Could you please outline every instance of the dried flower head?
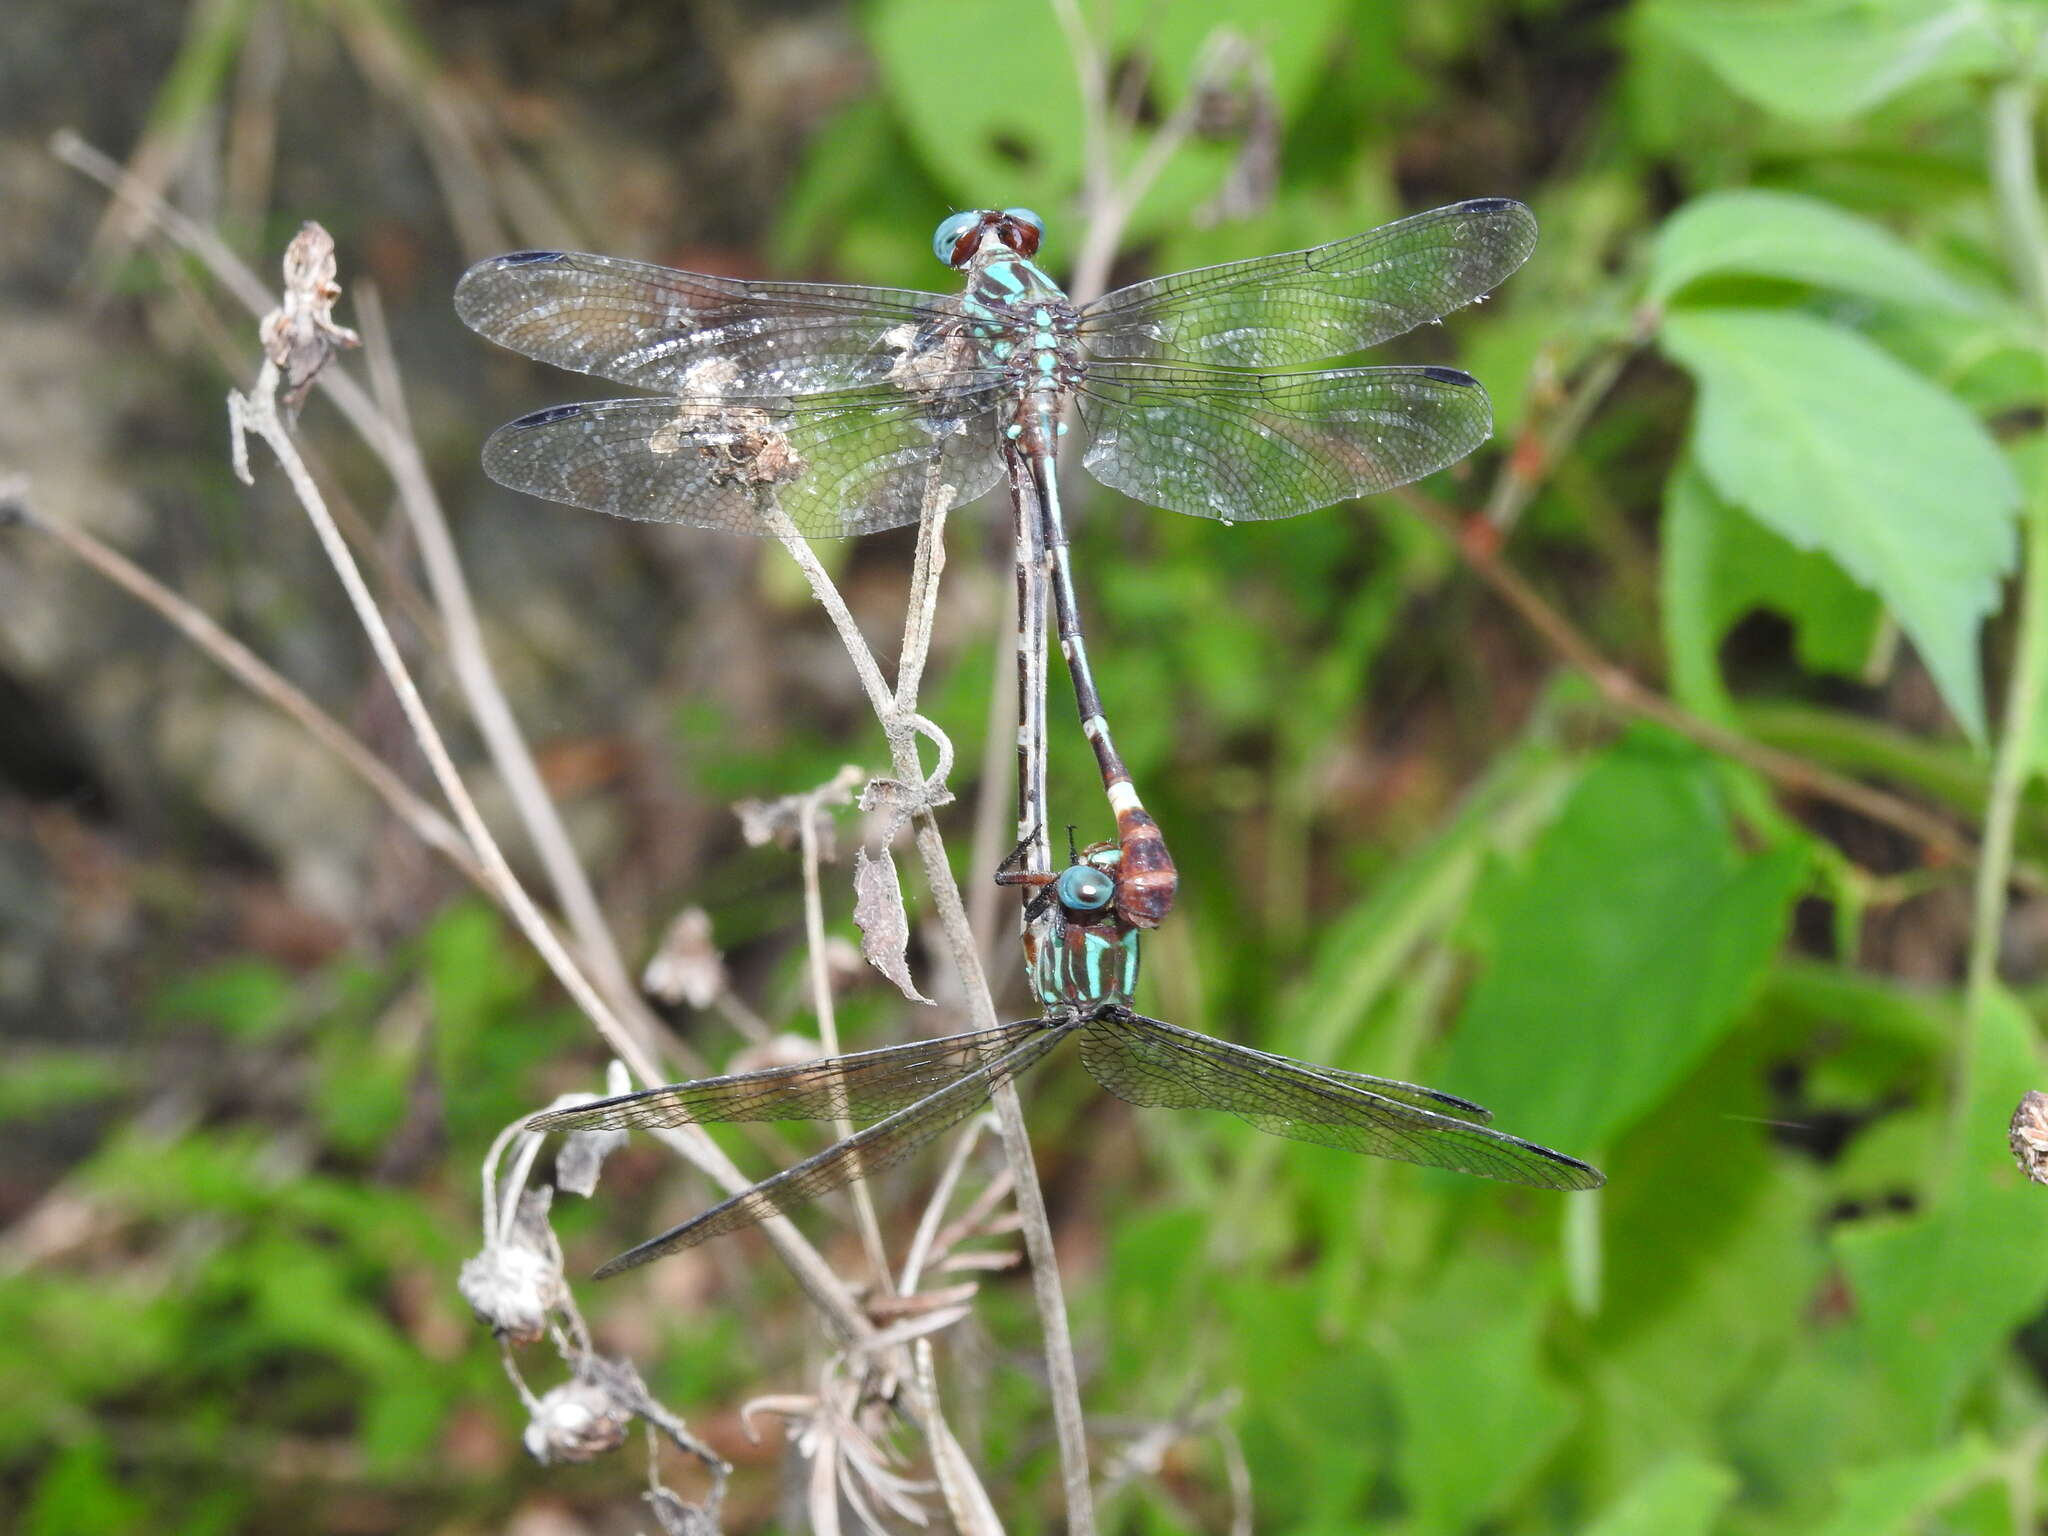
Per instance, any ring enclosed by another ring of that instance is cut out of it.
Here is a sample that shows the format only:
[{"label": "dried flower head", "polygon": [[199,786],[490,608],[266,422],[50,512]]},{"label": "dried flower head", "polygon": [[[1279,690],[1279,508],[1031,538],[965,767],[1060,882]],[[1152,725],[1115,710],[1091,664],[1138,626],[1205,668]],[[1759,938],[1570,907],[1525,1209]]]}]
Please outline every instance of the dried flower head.
[{"label": "dried flower head", "polygon": [[538,1463],[586,1462],[617,1449],[623,1443],[637,1414],[636,1395],[629,1387],[639,1382],[630,1365],[591,1355],[579,1364],[578,1376],[551,1389],[537,1400],[522,1440],[528,1452]]},{"label": "dried flower head", "polygon": [[547,1219],[553,1191],[544,1187],[522,1191],[511,1231],[502,1241],[488,1241],[483,1251],[463,1263],[457,1286],[476,1316],[501,1339],[518,1344],[534,1343],[544,1335],[552,1312],[570,1303],[562,1256]]},{"label": "dried flower head", "polygon": [[287,248],[283,262],[284,287],[281,307],[263,318],[259,331],[266,355],[283,376],[285,409],[295,415],[317,376],[335,351],[361,346],[359,334],[334,322],[332,311],[341,294],[334,241],[320,224],[307,220]]},{"label": "dried flower head", "polygon": [[674,919],[655,954],[649,960],[642,974],[642,988],[651,996],[670,1005],[685,1001],[694,1009],[707,1009],[724,989],[727,981],[722,956],[713,942],[710,916],[699,906],[685,907]]},{"label": "dried flower head", "polygon": [[2048,1093],[2031,1090],[2025,1094],[2016,1108],[2009,1125],[2009,1146],[2022,1172],[2033,1182],[2048,1184]]}]

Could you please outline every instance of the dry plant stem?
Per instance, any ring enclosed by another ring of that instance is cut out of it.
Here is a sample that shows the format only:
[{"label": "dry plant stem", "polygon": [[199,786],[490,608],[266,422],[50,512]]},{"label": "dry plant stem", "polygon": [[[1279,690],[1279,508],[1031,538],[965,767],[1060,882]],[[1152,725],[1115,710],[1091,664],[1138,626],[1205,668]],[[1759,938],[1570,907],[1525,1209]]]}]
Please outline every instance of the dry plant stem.
[{"label": "dry plant stem", "polygon": [[1081,193],[1083,205],[1092,215],[1109,201],[1109,181],[1115,161],[1114,126],[1111,115],[1106,64],[1102,53],[1090,35],[1077,0],[1050,0],[1050,7],[1063,34],[1074,69],[1081,99],[1083,146],[1083,182]]},{"label": "dry plant stem", "polygon": [[[816,820],[820,809],[814,796],[805,798],[799,818],[799,832],[803,881],[808,970],[822,1053],[826,1058],[841,1055],[827,958],[819,874],[820,854]],[[850,1187],[862,1239],[878,1285],[887,1291],[891,1270],[870,1191],[864,1179],[857,1178]],[[853,1125],[844,1115],[833,1119],[835,1136],[843,1140],[853,1135]]]},{"label": "dry plant stem", "polygon": [[[969,867],[976,870],[994,868],[1015,839],[1014,832],[1005,840],[1010,805],[1017,713],[1013,695],[1015,668],[1014,641],[1008,638],[1015,634],[1014,590],[996,619],[999,641],[991,650],[992,676],[980,758]],[[985,971],[996,967],[998,947],[1007,940],[998,919],[1003,891],[991,881],[976,881],[969,899],[970,922],[977,939]]]},{"label": "dry plant stem", "polygon": [[[1067,1508],[1069,1536],[1093,1536],[1094,1511],[1086,1434],[1056,1255],[1019,1100],[1013,1081],[1000,1080],[993,1097],[1006,1155],[1017,1179],[1016,1204],[1031,1265],[1035,1296],[1045,1331],[1045,1348]],[[1047,619],[1051,553],[1044,545],[1045,521],[1028,477],[1012,463],[1011,478],[1018,551],[1020,735],[1017,786],[1020,838],[1029,842],[1029,868],[1050,868],[1046,775]],[[979,962],[963,911],[955,944]],[[996,1023],[986,984],[969,997],[987,1010],[984,1028]]]},{"label": "dry plant stem", "polygon": [[[580,949],[591,962],[614,1005],[649,1040],[661,1038],[661,1027],[630,981],[585,874],[514,719],[483,646],[474,606],[441,508],[402,413],[390,420],[347,373],[329,366],[318,381],[391,474],[420,548],[421,560],[446,627],[451,665],[481,734],[514,801]],[[53,155],[101,184],[201,262],[254,317],[266,314],[275,301],[262,282],[215,236],[127,177],[119,165],[68,130],[52,136]],[[390,354],[372,338],[372,364]]]},{"label": "dry plant stem", "polygon": [[158,613],[252,692],[292,718],[372,790],[425,842],[488,894],[496,895],[460,832],[445,816],[415,793],[345,727],[199,609],[88,532],[35,512],[26,494],[0,484],[0,511],[12,511],[25,525],[55,540],[83,563]]},{"label": "dry plant stem", "polygon": [[[1015,1083],[1003,1078],[994,1085],[993,1099],[1032,1272],[1063,1472],[1069,1536],[1092,1536],[1094,1526],[1078,1380],[1052,1237]],[[784,513],[771,506],[768,523],[797,564],[834,625],[889,740],[895,774],[906,786],[922,783],[914,734],[835,585]],[[927,806],[915,816],[916,840],[931,897],[949,946],[974,1028],[993,1028],[999,1022],[974,935],[933,814]],[[1042,559],[1030,561],[1026,614],[1036,613],[1040,722],[1043,718],[1045,575]],[[928,486],[926,513],[920,524],[920,543],[939,541],[951,487]],[[929,638],[930,613],[918,618],[916,604],[906,633]],[[936,583],[918,599],[927,610],[936,598]],[[1043,758],[1039,756],[1037,802],[1043,806]],[[926,569],[928,557],[921,549],[917,568]],[[1043,732],[1028,732],[1043,750]]]},{"label": "dry plant stem", "polygon": [[1641,330],[1626,344],[1611,344],[1587,367],[1562,408],[1542,431],[1524,434],[1504,457],[1483,515],[1505,536],[1550,474],[1557,458],[1574,442],[1597,407],[1603,402],[1636,350],[1648,339],[1647,331]]},{"label": "dry plant stem", "polygon": [[[244,434],[252,431],[271,447],[339,577],[433,773],[498,898],[558,980],[618,1056],[644,1085],[658,1085],[665,1079],[660,1067],[595,989],[517,879],[469,793],[346,544],[276,411],[277,368],[266,360],[252,396],[229,395],[238,474],[250,484]],[[840,1281],[785,1217],[764,1222],[764,1231],[811,1298],[846,1337],[859,1340],[872,1331]],[[730,1193],[738,1193],[751,1183],[699,1127],[666,1132],[661,1138]]]},{"label": "dry plant stem", "polygon": [[1787,791],[1830,801],[1905,833],[1948,859],[1974,864],[1977,853],[1968,840],[1940,817],[1899,797],[1848,778],[1798,756],[1764,745],[1680,708],[1607,658],[1556,608],[1550,604],[1492,548],[1490,538],[1468,537],[1457,516],[1420,493],[1404,488],[1403,501],[1452,543],[1466,563],[1512,607],[1561,657],[1591,680],[1609,705],[1623,712],[1659,724],[1711,751],[1751,767]]},{"label": "dry plant stem", "polygon": [[986,1116],[976,1116],[969,1124],[965,1133],[957,1137],[925,1208],[904,1261],[898,1291],[905,1296],[914,1295],[921,1281],[923,1270],[933,1248],[946,1207],[987,1122]]},{"label": "dry plant stem", "polygon": [[368,357],[381,404],[382,448],[366,419],[355,422],[386,463],[414,533],[430,589],[445,626],[449,662],[483,740],[509,792],[578,945],[615,1007],[624,1012],[646,1041],[661,1038],[660,1028],[629,977],[586,873],[507,700],[483,642],[480,622],[440,501],[425,470],[412,430],[380,305],[358,306],[366,321]]},{"label": "dry plant stem", "polygon": [[[1090,174],[1082,193],[1087,216],[1067,292],[1074,305],[1083,306],[1102,294],[1126,225],[1150,188],[1194,130],[1204,85],[1244,66],[1245,46],[1228,29],[1218,28],[1205,40],[1195,68],[1195,85],[1175,110],[1153,133],[1128,174],[1113,184],[1106,174]],[[1069,24],[1072,0],[1053,0],[1082,86],[1085,114],[1091,101],[1102,103],[1102,56],[1076,18]],[[1110,139],[1116,127],[1103,104],[1099,134],[1084,120],[1084,143],[1095,140],[1100,146],[1085,155],[1090,173],[1114,163],[1115,149]]]}]

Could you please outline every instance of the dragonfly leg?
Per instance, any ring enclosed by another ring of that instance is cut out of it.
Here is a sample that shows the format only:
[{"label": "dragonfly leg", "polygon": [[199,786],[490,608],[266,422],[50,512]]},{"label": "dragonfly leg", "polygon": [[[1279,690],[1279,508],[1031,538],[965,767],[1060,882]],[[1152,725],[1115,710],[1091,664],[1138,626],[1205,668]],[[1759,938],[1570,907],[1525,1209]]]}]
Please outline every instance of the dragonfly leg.
[{"label": "dragonfly leg", "polygon": [[993,881],[999,886],[1027,887],[1033,888],[1051,885],[1057,878],[1057,874],[1049,870],[1033,870],[1024,867],[1029,861],[1035,845],[1042,836],[1042,828],[1035,828],[1023,838],[998,866]]}]

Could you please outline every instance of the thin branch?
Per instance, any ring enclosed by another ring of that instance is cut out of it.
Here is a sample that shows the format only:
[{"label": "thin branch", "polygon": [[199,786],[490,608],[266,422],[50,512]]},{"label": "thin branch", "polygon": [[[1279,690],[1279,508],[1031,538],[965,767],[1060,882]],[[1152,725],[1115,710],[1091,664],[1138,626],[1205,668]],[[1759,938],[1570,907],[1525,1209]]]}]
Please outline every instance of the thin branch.
[{"label": "thin branch", "polygon": [[373,791],[419,837],[494,900],[497,895],[458,829],[439,811],[420,797],[343,725],[206,614],[92,534],[67,521],[46,517],[36,510],[22,481],[0,485],[0,519],[9,514],[23,525],[54,540],[89,567],[158,613],[252,692],[293,719]]},{"label": "thin branch", "polygon": [[1646,314],[1626,343],[1616,342],[1604,348],[1582,374],[1563,406],[1544,427],[1525,429],[1509,452],[1504,455],[1483,515],[1504,537],[1548,477],[1558,459],[1577,438],[1640,347],[1647,341],[1652,317]]},{"label": "thin branch", "polygon": [[[803,882],[807,961],[822,1055],[829,1058],[841,1055],[826,946],[819,871],[820,851],[817,822],[825,792],[816,791],[801,797],[798,822]],[[871,1192],[864,1178],[856,1178],[850,1186],[860,1233],[878,1284],[886,1291],[890,1277],[890,1266]],[[835,1136],[843,1141],[854,1134],[852,1122],[843,1114],[833,1118]],[[826,790],[844,795],[837,779]]]},{"label": "thin branch", "polygon": [[1796,755],[1753,741],[1731,729],[1687,712],[1608,659],[1561,611],[1549,603],[1498,553],[1491,526],[1478,519],[1470,528],[1454,513],[1410,487],[1399,492],[1406,504],[1453,545],[1467,565],[1503,598],[1568,663],[1588,677],[1611,708],[1658,724],[1713,752],[1750,766],[1788,792],[1830,801],[1906,834],[1948,860],[1974,865],[1978,854],[1967,838],[1939,816],[1900,797],[1849,778]]},{"label": "thin branch", "polygon": [[[1091,1536],[1094,1530],[1078,1379],[1051,1230],[1016,1087],[1006,1076],[996,1083],[992,1095],[1031,1267],[1063,1470],[1069,1536]],[[895,775],[906,787],[924,783],[914,730],[897,695],[889,689],[866,641],[829,576],[785,514],[770,502],[764,510],[769,526],[793,558],[834,625],[889,742]],[[928,887],[975,1028],[994,1028],[998,1021],[980,953],[932,810],[928,804],[915,813],[916,840]],[[937,481],[936,465],[928,481],[919,541],[940,539],[955,488]],[[1043,682],[1043,585],[1041,579],[1037,654]],[[929,637],[930,617],[913,617],[907,634]],[[926,606],[936,603],[936,583],[913,597]],[[920,553],[918,568],[927,568],[929,557]],[[1042,753],[1043,729],[1034,734]]]},{"label": "thin branch", "polygon": [[1050,0],[1050,7],[1066,41],[1081,99],[1082,155],[1082,201],[1091,222],[1108,201],[1116,151],[1108,92],[1108,80],[1105,58],[1089,32],[1076,0]]},{"label": "thin branch", "polygon": [[378,450],[393,478],[419,548],[420,560],[444,625],[448,663],[580,948],[615,1006],[628,1013],[643,1038],[658,1039],[661,1028],[644,1004],[626,969],[582,863],[517,722],[485,646],[475,605],[439,498],[426,472],[412,429],[382,309],[374,298],[356,307],[364,322],[372,381],[381,407],[383,447]]},{"label": "thin branch", "polygon": [[[1213,82],[1245,68],[1251,55],[1247,43],[1228,28],[1218,28],[1206,39],[1196,64],[1193,84],[1173,113],[1155,130],[1129,174],[1113,185],[1103,184],[1086,196],[1088,215],[1073,267],[1068,296],[1076,306],[1085,305],[1101,295],[1126,227],[1152,185],[1194,131],[1205,93]],[[1065,9],[1070,0],[1055,0],[1056,11]]]},{"label": "thin branch", "polygon": [[[277,366],[266,359],[252,395],[229,394],[236,471],[251,484],[244,433],[253,432],[272,449],[339,577],[436,779],[500,901],[561,984],[618,1056],[644,1085],[659,1085],[667,1076],[592,985],[513,873],[460,775],[352,555],[276,409]],[[858,1339],[873,1331],[835,1274],[783,1216],[766,1222],[763,1229],[812,1299],[847,1337]],[[662,1132],[662,1139],[729,1192],[737,1193],[752,1184],[699,1126]]]},{"label": "thin branch", "polygon": [[[468,587],[443,512],[402,410],[388,419],[366,390],[341,368],[329,366],[317,381],[391,475],[420,547],[421,559],[446,629],[451,668],[582,951],[614,1006],[646,1040],[663,1039],[668,1048],[688,1060],[691,1054],[673,1041],[633,986],[588,881],[491,666]],[[67,129],[51,138],[52,155],[98,182],[200,262],[254,316],[266,315],[275,301],[263,283],[219,238],[128,178],[118,164]],[[372,338],[372,375],[384,369],[390,352]],[[390,390],[397,373],[391,368],[384,384]]]}]

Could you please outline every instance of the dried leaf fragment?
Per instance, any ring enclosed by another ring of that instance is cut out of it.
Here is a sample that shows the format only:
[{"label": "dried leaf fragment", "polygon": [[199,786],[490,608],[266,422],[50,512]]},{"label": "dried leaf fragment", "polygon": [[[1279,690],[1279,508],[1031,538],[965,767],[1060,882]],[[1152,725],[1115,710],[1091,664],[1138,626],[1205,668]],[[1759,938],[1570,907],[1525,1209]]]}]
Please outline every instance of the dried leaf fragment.
[{"label": "dried leaf fragment", "polygon": [[871,858],[865,848],[856,849],[854,861],[855,922],[862,935],[862,951],[869,962],[910,1000],[932,1005],[933,1000],[918,991],[908,968],[909,923],[901,886],[891,852],[884,843]]}]

